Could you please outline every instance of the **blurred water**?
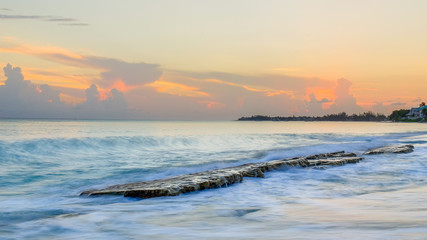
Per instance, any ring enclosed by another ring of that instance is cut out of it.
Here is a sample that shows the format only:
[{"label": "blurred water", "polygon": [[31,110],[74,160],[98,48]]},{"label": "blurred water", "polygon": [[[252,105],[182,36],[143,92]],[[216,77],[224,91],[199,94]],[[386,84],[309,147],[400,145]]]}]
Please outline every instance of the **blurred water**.
[{"label": "blurred water", "polygon": [[[427,124],[330,122],[160,122],[116,121],[42,121],[2,120],[0,126],[0,239],[172,239],[219,239],[231,237],[238,239],[352,239],[427,239],[427,188],[426,179]],[[415,152],[408,154],[368,156],[361,163],[323,169],[290,168],[268,173],[264,179],[245,178],[244,182],[227,188],[215,189],[169,197],[140,200],[113,196],[91,197],[79,197],[79,193],[85,190],[116,184],[155,179],[254,162],[342,150],[359,153],[369,148],[398,143],[415,144]]]}]

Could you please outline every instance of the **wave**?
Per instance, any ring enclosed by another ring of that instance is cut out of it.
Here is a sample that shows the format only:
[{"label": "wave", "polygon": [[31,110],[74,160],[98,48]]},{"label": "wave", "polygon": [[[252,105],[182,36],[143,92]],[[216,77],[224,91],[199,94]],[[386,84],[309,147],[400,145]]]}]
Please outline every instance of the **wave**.
[{"label": "wave", "polygon": [[[363,148],[379,146],[385,142],[396,141],[405,137],[423,134],[427,133],[414,133],[378,135],[377,136],[333,134],[253,134],[231,135],[185,136],[116,136],[69,138],[44,138],[14,141],[0,141],[0,162],[14,161],[19,162],[40,157],[47,159],[51,157],[78,157],[85,156],[108,155],[116,156],[121,154],[125,156],[134,155],[142,155],[159,157],[163,154],[173,160],[173,155],[178,156],[193,155],[209,157],[209,154],[222,154],[225,160],[250,159],[257,158],[261,160],[272,160],[276,158],[285,157],[300,153],[342,150],[349,150],[356,151]],[[246,156],[238,157],[239,154],[245,154]]]},{"label": "wave", "polygon": [[[406,137],[421,135],[426,133],[407,133],[375,135],[313,134],[280,134],[242,134],[194,136],[116,136],[69,138],[45,138],[14,141],[0,141],[0,153],[1,181],[4,185],[17,184],[26,184],[34,182],[48,181],[55,176],[63,181],[73,181],[68,176],[78,179],[86,179],[88,175],[93,179],[102,180],[103,184],[107,178],[117,183],[144,180],[149,180],[239,165],[244,163],[259,162],[327,152],[342,151],[361,153],[369,148],[405,141]],[[407,139],[411,143],[419,140]]]}]

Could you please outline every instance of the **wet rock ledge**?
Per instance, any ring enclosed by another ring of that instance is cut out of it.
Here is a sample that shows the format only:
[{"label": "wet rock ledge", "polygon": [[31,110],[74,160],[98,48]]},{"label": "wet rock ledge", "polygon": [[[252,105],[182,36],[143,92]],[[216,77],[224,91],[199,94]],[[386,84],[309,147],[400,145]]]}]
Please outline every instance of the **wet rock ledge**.
[{"label": "wet rock ledge", "polygon": [[398,145],[396,146],[387,146],[370,150],[364,153],[366,155],[382,154],[389,153],[408,153],[413,152],[414,146],[412,145]]},{"label": "wet rock ledge", "polygon": [[147,181],[125,184],[111,186],[104,189],[95,189],[82,192],[81,195],[95,196],[96,195],[122,195],[126,197],[149,198],[165,196],[174,196],[185,193],[207,189],[225,187],[232,184],[242,182],[244,177],[264,177],[264,173],[270,171],[281,168],[298,166],[303,167],[313,167],[329,165],[343,165],[349,163],[356,163],[364,158],[358,157],[354,153],[336,152],[313,155],[304,157],[300,157],[257,163],[249,163],[238,166],[178,176],[159,180]]}]

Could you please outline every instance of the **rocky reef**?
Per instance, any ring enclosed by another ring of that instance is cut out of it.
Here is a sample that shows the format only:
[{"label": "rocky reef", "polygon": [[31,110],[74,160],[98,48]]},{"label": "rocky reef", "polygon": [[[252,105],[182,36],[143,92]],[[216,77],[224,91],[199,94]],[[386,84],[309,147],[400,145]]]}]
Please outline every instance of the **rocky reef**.
[{"label": "rocky reef", "polygon": [[[273,170],[286,167],[293,167],[297,166],[301,167],[338,166],[350,163],[356,163],[364,158],[358,156],[354,153],[347,153],[341,151],[336,152],[312,155],[304,157],[299,157],[256,163],[249,163],[237,166],[190,174],[177,176],[169,178],[150,181],[145,181],[127,184],[115,185],[102,189],[95,189],[82,192],[81,195],[93,196],[98,195],[122,195],[126,197],[149,198],[165,196],[174,196],[185,193],[207,189],[225,187],[236,183],[240,183],[246,177],[264,177],[264,173]],[[404,151],[408,151],[407,148],[414,148],[410,145],[404,145],[409,147],[398,146],[373,149],[364,154],[377,154],[373,152],[383,153],[387,152],[400,153]]]},{"label": "rocky reef", "polygon": [[399,145],[395,146],[387,146],[379,148],[369,150],[364,153],[366,155],[380,154],[391,153],[408,153],[413,152],[414,146],[412,145]]},{"label": "rocky reef", "polygon": [[83,192],[81,195],[123,195],[127,197],[150,198],[164,196],[175,196],[184,193],[207,189],[223,187],[242,181],[244,177],[264,177],[264,173],[270,171],[287,166],[298,166],[305,167],[325,165],[342,165],[348,163],[354,163],[359,162],[362,158],[353,153],[347,153],[343,152],[336,152],[309,156],[278,160],[274,160],[260,163],[249,163],[238,166],[184,175],[163,179],[151,181],[147,181],[118,185],[114,185],[100,190],[96,189]]}]

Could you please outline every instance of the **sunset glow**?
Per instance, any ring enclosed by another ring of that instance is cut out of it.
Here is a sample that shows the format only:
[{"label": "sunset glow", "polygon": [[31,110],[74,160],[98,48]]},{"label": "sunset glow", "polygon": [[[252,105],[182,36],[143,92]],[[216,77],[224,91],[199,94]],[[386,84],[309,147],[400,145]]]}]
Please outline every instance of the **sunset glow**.
[{"label": "sunset glow", "polygon": [[196,87],[187,86],[185,85],[171,82],[163,81],[159,80],[152,83],[145,85],[155,88],[158,92],[181,96],[194,97],[198,97],[202,96],[204,97],[209,96],[209,94],[201,91]]},{"label": "sunset glow", "polygon": [[[78,1],[65,9],[60,2],[43,4],[43,0],[37,4],[33,3],[21,4],[10,2],[0,10],[0,22],[2,33],[0,40],[0,62],[4,68],[9,62],[12,67],[20,67],[22,74],[33,85],[49,85],[65,104],[76,105],[86,102],[86,90],[95,84],[99,101],[106,101],[112,96],[123,98],[128,109],[144,109],[149,112],[154,112],[161,118],[171,105],[178,109],[189,109],[177,104],[198,106],[204,103],[208,108],[200,110],[197,119],[233,119],[242,115],[251,114],[256,108],[259,114],[291,115],[296,114],[320,115],[344,110],[349,112],[376,111],[387,113],[400,108],[410,108],[425,98],[427,88],[426,33],[423,23],[427,21],[423,9],[427,9],[425,1],[415,1],[409,4],[398,1],[378,1],[362,4],[357,1],[274,1],[266,3],[235,0],[226,11],[222,6],[223,2],[207,3],[191,1],[186,4],[175,2],[144,3],[136,1],[129,1],[129,6],[121,18],[99,14],[95,15],[79,7],[83,2]],[[95,1],[91,3],[105,13],[122,7],[119,3]],[[145,105],[151,102],[149,98],[155,99],[160,105]],[[0,86],[5,86],[6,77],[0,77]],[[260,105],[250,111],[249,105]],[[70,17],[52,17],[63,14]],[[188,16],[197,16],[197,22]]]}]

